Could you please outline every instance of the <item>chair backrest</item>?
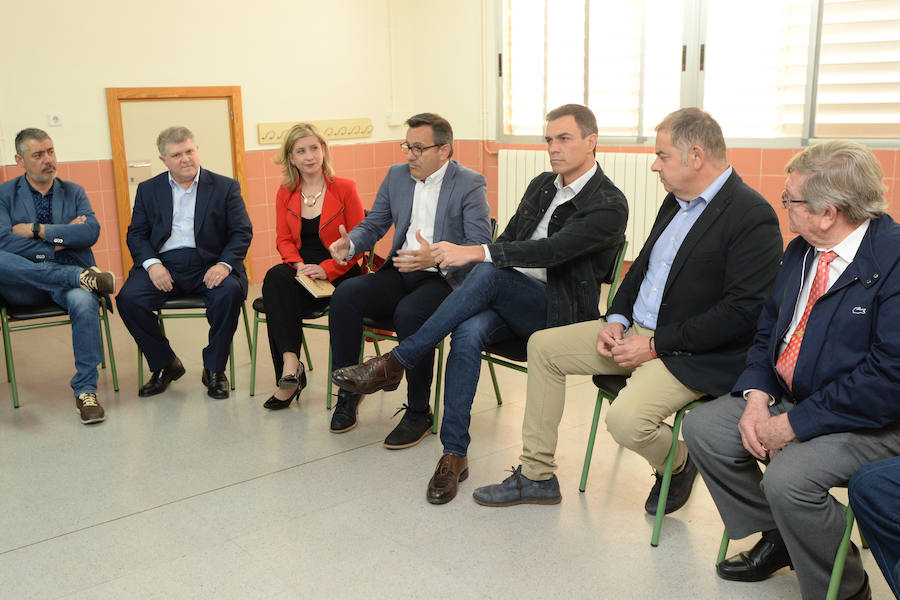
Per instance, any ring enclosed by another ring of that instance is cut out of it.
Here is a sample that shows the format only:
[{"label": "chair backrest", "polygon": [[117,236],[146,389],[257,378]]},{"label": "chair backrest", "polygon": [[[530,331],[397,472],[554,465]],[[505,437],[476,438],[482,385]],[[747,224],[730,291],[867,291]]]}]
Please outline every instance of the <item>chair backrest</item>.
[{"label": "chair backrest", "polygon": [[628,242],[626,239],[622,244],[614,259],[613,267],[603,282],[610,285],[610,287],[607,298],[607,311],[608,311],[612,303],[618,285],[620,273],[623,265],[626,251],[628,247]]},{"label": "chair backrest", "polygon": [[498,222],[496,218],[492,217],[491,216],[490,221],[492,234],[491,241],[496,241],[498,233]]}]

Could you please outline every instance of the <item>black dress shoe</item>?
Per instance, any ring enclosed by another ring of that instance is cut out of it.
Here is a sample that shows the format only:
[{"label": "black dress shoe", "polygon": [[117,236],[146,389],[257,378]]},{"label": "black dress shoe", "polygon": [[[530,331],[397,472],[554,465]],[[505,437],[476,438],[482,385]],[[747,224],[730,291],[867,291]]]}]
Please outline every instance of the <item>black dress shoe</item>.
[{"label": "black dress shoe", "polygon": [[166,390],[169,384],[184,375],[185,370],[180,360],[176,356],[170,364],[153,373],[150,379],[139,391],[139,397],[145,397],[152,396],[161,393]]},{"label": "black dress shoe", "polygon": [[330,430],[335,433],[341,433],[346,432],[354,428],[357,423],[357,411],[362,395],[354,393],[341,389],[338,394],[338,401],[335,407],[330,426]]},{"label": "black dress shoe", "polygon": [[424,413],[414,413],[409,411],[409,407],[405,403],[397,412],[394,416],[400,412],[406,411],[400,422],[387,437],[384,442],[384,446],[389,449],[401,449],[410,447],[417,444],[430,433],[433,422],[433,414],[428,410]]},{"label": "black dress shoe", "polygon": [[[290,405],[295,398],[299,401],[299,393],[306,387],[307,382],[304,365],[301,362],[298,371],[299,377],[295,374],[290,374],[279,379],[278,386],[281,389],[289,389],[294,388],[293,393],[286,399],[280,399],[273,395],[264,403],[264,408],[272,410],[278,410],[286,408]],[[293,386],[285,385],[285,382],[292,380],[294,381]]]},{"label": "black dress shoe", "polygon": [[202,374],[202,384],[208,388],[207,395],[215,399],[224,399],[228,398],[230,394],[229,383],[224,371],[212,372],[204,368]]},{"label": "black dress shoe", "polygon": [[754,582],[765,580],[777,571],[786,566],[793,568],[789,555],[783,541],[773,542],[762,537],[749,552],[742,552],[719,563],[716,568],[719,578],[735,581]]},{"label": "black dress shoe", "polygon": [[[693,484],[699,471],[688,454],[685,465],[679,473],[672,475],[664,509],[664,514],[668,514],[677,510],[684,506],[690,496]],[[655,472],[656,481],[645,503],[645,511],[649,514],[655,516],[657,511],[663,475]]]}]

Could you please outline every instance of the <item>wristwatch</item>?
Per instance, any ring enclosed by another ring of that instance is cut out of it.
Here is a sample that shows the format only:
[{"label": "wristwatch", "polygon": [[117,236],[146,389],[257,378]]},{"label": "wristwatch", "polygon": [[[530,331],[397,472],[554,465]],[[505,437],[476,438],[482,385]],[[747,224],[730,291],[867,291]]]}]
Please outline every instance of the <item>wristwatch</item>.
[{"label": "wristwatch", "polygon": [[40,223],[36,222],[32,225],[33,239],[39,239],[40,229]]}]

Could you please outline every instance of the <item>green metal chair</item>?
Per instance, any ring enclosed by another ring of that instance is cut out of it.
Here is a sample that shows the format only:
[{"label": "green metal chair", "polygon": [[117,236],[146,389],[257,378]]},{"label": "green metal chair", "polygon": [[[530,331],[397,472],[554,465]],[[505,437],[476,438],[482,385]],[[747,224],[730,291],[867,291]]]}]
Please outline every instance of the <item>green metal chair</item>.
[{"label": "green metal chair", "polygon": [[[251,362],[250,395],[255,396],[256,365],[258,346],[258,323],[266,323],[264,297],[258,297],[253,301],[252,306],[254,312],[251,348]],[[309,323],[308,320],[314,320],[326,316],[328,312],[328,306],[303,314],[302,328],[328,331],[328,325]],[[305,336],[302,336],[301,343],[309,372],[313,370],[313,364]],[[329,367],[327,381],[327,396],[330,400],[332,385],[330,376],[331,368],[331,352],[329,339]]]},{"label": "green metal chair", "polygon": [[[498,405],[502,405],[502,398],[495,371],[494,365],[503,366],[527,374],[527,364],[521,364],[527,362],[527,342],[519,339],[514,339],[495,344],[489,345],[482,354],[482,361],[487,362],[496,399]],[[617,253],[613,267],[603,282],[610,286],[607,298],[607,310],[611,303],[618,285],[619,277],[628,245],[626,240]]]},{"label": "green metal chair", "polygon": [[[671,482],[673,465],[682,421],[688,411],[712,399],[712,396],[705,396],[684,406],[675,413],[672,429],[673,436],[662,478],[659,501],[657,507],[653,531],[651,537],[651,546],[658,546],[666,502]],[[594,375],[593,380],[598,389],[598,393],[583,467],[581,482],[579,489],[581,493],[585,491],[602,404],[605,399],[611,404],[627,383],[627,377],[615,375]]]},{"label": "green metal chair", "polygon": [[[160,327],[165,336],[164,319],[206,318],[205,305],[202,295],[170,296],[156,312]],[[247,313],[246,304],[242,303],[241,308],[248,344],[248,350],[252,353],[253,349]],[[234,349],[232,341],[230,348],[229,360],[230,376],[230,384],[231,390],[235,390]],[[138,390],[143,386],[143,355],[139,347],[137,351],[138,361]],[[204,312],[180,312],[168,314],[162,312],[173,310],[181,311],[188,310],[200,310]]]},{"label": "green metal chair", "polygon": [[[10,336],[11,332],[30,330],[71,324],[71,320],[67,318],[20,325],[10,325],[16,322],[49,319],[68,315],[67,311],[55,304],[51,304],[36,306],[21,306],[3,303],[0,307],[0,320],[2,320],[2,331],[8,379],[11,384],[13,407],[19,408],[17,383]],[[111,340],[106,299],[101,296],[100,306],[101,343],[105,333],[113,382],[115,392],[119,390],[114,352]],[[106,352],[101,344],[102,358],[101,367],[106,369]]]},{"label": "green metal chair", "polygon": [[[831,576],[827,593],[825,600],[837,600],[841,581],[848,551],[850,547],[850,540],[855,518],[851,507],[840,503],[845,515],[845,529],[840,543],[835,556]],[[716,562],[717,565],[725,560],[730,540],[727,529],[724,530]],[[861,547],[868,548],[860,530]]]}]

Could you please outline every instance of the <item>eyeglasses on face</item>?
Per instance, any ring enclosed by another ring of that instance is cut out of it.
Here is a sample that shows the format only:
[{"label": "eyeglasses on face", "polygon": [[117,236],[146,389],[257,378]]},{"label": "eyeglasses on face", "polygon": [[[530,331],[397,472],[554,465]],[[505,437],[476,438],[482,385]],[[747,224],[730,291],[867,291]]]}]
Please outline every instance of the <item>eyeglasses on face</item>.
[{"label": "eyeglasses on face", "polygon": [[412,152],[415,157],[417,158],[421,156],[425,150],[432,148],[440,147],[443,144],[435,144],[427,146],[423,146],[419,144],[414,144],[410,145],[406,140],[400,144],[401,149],[406,153]]},{"label": "eyeglasses on face", "polygon": [[802,199],[792,199],[788,191],[784,189],[781,196],[781,200],[783,208],[787,209],[790,204],[797,204],[806,203],[809,201]]}]

